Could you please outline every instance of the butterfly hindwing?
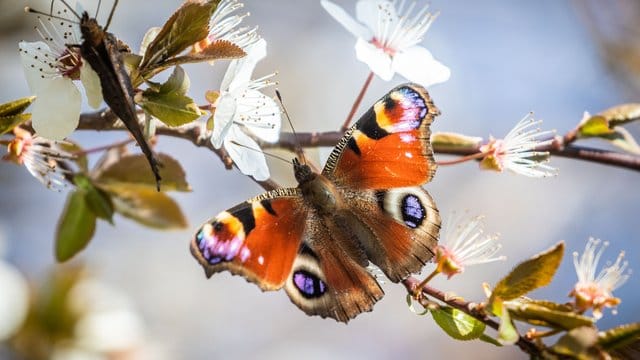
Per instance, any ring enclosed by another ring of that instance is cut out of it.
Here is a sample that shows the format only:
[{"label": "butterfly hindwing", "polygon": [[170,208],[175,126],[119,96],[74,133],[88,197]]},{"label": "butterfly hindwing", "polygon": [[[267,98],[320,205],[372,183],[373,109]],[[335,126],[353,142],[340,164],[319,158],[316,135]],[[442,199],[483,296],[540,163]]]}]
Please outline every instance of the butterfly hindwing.
[{"label": "butterfly hindwing", "polygon": [[419,272],[424,265],[434,256],[434,252],[440,227],[440,216],[435,204],[428,192],[420,187],[409,187],[378,190],[373,190],[359,193],[359,201],[351,203],[350,210],[357,219],[362,222],[369,231],[359,239],[366,250],[368,259],[380,268],[391,281],[399,282],[411,274]]},{"label": "butterfly hindwing", "polygon": [[285,289],[293,303],[309,315],[318,315],[322,317],[330,317],[342,322],[347,322],[362,312],[371,311],[374,305],[384,294],[383,290],[370,272],[365,268],[367,261],[365,255],[345,232],[336,231],[331,223],[322,222],[318,215],[311,212],[307,221],[308,225],[305,234],[305,240],[296,258],[290,275],[285,285]]},{"label": "butterfly hindwing", "polygon": [[424,88],[415,84],[405,84],[395,88],[374,104],[346,134],[336,146],[330,156],[322,173],[339,185],[361,189],[374,189],[415,186],[421,185],[431,180],[436,168],[430,143],[430,125],[439,112]]},{"label": "butterfly hindwing", "polygon": [[234,274],[239,275],[256,284],[263,290],[276,290],[282,287],[290,273],[302,241],[306,212],[298,190],[289,188],[275,190],[254,198],[218,215],[204,224],[199,230],[191,243],[191,252],[205,270],[208,276],[221,271],[227,270]]}]

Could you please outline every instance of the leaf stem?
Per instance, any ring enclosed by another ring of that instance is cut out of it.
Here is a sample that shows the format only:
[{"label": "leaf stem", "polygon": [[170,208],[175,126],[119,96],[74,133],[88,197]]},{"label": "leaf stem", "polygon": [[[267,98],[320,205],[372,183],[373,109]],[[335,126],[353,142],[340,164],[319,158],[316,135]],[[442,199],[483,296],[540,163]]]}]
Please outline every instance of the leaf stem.
[{"label": "leaf stem", "polygon": [[131,138],[126,140],[111,144],[93,148],[84,150],[81,150],[73,152],[73,155],[80,156],[87,155],[93,153],[105,151],[114,148],[125,146],[135,141],[136,140]]},{"label": "leaf stem", "polygon": [[373,78],[374,74],[373,72],[369,72],[368,76],[365,81],[365,82],[358,95],[350,111],[341,128],[342,132],[346,131],[349,127],[350,123],[354,116],[361,103],[366,92]]},{"label": "leaf stem", "polygon": [[463,156],[453,160],[442,160],[436,161],[437,165],[441,165],[445,166],[449,165],[453,165],[465,162],[472,160],[479,159],[484,157],[489,153],[485,152],[479,152],[474,154]]}]

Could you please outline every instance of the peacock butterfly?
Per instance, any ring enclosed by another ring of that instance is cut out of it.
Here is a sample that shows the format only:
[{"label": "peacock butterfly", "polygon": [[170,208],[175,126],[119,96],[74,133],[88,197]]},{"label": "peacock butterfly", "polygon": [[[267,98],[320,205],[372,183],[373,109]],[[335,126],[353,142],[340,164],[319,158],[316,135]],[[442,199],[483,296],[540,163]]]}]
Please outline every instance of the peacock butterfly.
[{"label": "peacock butterfly", "polygon": [[436,169],[430,139],[430,125],[439,112],[424,88],[415,84],[405,84],[395,88],[378,101],[348,130],[331,153],[322,172],[316,173],[297,159],[292,162],[298,187],[276,189],[253,198],[219,214],[202,225],[192,240],[190,246],[191,253],[203,267],[207,277],[225,269],[256,284],[264,291],[284,288],[293,303],[306,313],[346,322],[363,312],[370,311],[384,293],[376,279],[366,268],[370,262],[378,266],[391,281],[398,282],[418,271],[433,257],[440,229],[440,217],[433,199],[421,186],[432,179]]}]

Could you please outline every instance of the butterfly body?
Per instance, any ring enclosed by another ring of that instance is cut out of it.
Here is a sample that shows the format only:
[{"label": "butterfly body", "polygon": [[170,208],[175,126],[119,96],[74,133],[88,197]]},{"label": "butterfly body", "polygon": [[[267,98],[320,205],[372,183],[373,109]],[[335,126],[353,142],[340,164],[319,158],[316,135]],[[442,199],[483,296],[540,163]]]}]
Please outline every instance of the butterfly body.
[{"label": "butterfly body", "polygon": [[124,65],[121,53],[123,46],[114,35],[106,31],[97,23],[96,19],[89,16],[85,11],[80,18],[80,28],[83,39],[80,49],[81,55],[98,74],[104,100],[114,113],[120,118],[134,138],[147,158],[159,188],[160,177],[158,166],[158,162],[144,136],[139,124],[137,114],[135,109],[134,90]]},{"label": "butterfly body", "polygon": [[375,104],[345,135],[335,148],[321,173],[314,173],[309,166],[294,159],[294,173],[299,187],[277,189],[258,196],[222,213],[205,223],[191,242],[191,251],[208,275],[225,270],[244,277],[264,290],[285,289],[294,304],[308,314],[329,317],[345,322],[368,310],[385,294],[376,279],[366,268],[371,263],[377,265],[391,281],[398,282],[420,269],[433,255],[439,231],[440,219],[435,204],[428,193],[419,186],[431,179],[435,170],[431,147],[429,125],[439,112],[424,89],[417,85],[409,84],[397,87]]}]

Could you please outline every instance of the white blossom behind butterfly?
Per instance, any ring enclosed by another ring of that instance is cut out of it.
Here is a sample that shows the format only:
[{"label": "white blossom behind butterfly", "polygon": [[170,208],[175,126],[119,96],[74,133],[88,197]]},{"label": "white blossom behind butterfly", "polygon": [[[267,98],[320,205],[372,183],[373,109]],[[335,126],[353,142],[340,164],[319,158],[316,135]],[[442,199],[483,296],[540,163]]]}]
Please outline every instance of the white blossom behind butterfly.
[{"label": "white blossom behind butterfly", "polygon": [[[82,99],[74,80],[80,80],[85,90],[89,105],[96,109],[101,105],[103,99],[98,75],[80,56],[79,50],[67,47],[67,44],[79,44],[81,39],[77,24],[38,16],[39,26],[35,28],[43,41],[29,42],[23,41],[19,43],[19,52],[29,87],[32,93],[37,96],[32,108],[32,123],[36,133],[48,139],[55,140],[61,140],[72,133],[78,125]],[[64,18],[66,14],[66,8],[53,14]]]},{"label": "white blossom behind butterfly", "polygon": [[257,63],[266,56],[266,42],[263,38],[246,49],[247,55],[243,58],[231,61],[222,81],[220,95],[215,103],[214,124],[211,141],[215,148],[224,147],[233,161],[242,173],[253,176],[258,181],[266,180],[270,176],[265,157],[258,144],[251,136],[252,135],[266,142],[276,142],[279,138],[281,123],[281,109],[274,100],[261,93],[260,89],[273,84],[270,79],[276,74],[271,74],[255,80],[251,80],[252,73]]},{"label": "white blossom behind butterfly", "polygon": [[327,12],[357,38],[357,42],[355,46],[357,59],[368,65],[373,72],[385,81],[390,81],[396,72],[411,81],[427,87],[434,84],[443,82],[448,80],[450,76],[450,69],[433,58],[432,54],[425,48],[418,45],[437,15],[432,14],[427,11],[427,6],[421,9],[415,10],[415,3],[406,6],[405,1],[401,0],[396,10],[395,2],[380,0],[359,0],[356,5],[356,15],[357,21],[348,14],[339,6],[328,0],[321,0],[321,4]]}]

